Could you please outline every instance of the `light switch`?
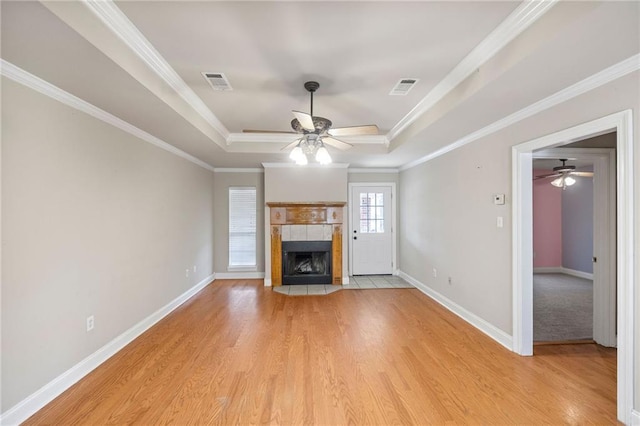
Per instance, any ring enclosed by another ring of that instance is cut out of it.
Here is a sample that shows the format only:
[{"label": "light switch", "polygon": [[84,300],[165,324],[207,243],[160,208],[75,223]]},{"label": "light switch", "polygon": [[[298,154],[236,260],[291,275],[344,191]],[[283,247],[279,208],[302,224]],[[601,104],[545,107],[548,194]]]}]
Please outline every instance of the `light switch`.
[{"label": "light switch", "polygon": [[503,217],[498,216],[497,219],[496,224],[498,228],[503,228]]},{"label": "light switch", "polygon": [[493,198],[495,206],[496,205],[504,205],[505,203],[505,194],[494,194]]}]

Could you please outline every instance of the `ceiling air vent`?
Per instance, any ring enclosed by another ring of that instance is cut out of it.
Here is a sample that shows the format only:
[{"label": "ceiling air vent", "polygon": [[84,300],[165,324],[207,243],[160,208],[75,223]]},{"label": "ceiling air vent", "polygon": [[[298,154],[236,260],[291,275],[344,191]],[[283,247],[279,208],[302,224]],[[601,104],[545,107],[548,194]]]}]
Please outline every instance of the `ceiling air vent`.
[{"label": "ceiling air vent", "polygon": [[218,91],[227,91],[232,90],[231,86],[225,75],[221,73],[203,72],[201,73],[209,83],[213,89],[213,90]]},{"label": "ceiling air vent", "polygon": [[400,80],[394,87],[388,95],[406,95],[415,85],[420,79],[406,78]]}]

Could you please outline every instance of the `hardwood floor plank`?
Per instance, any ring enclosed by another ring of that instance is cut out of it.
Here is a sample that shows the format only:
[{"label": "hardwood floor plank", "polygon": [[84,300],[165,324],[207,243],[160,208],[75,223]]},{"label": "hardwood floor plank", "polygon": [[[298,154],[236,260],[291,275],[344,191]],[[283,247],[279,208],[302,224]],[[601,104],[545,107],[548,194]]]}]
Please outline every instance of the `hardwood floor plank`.
[{"label": "hardwood floor plank", "polygon": [[324,296],[291,297],[273,292],[257,280],[223,280],[214,282],[25,422],[29,425],[56,424],[286,424],[503,424],[616,423],[616,351],[594,345],[536,346],[533,358],[516,356],[415,289],[380,289],[368,291],[342,291]]}]

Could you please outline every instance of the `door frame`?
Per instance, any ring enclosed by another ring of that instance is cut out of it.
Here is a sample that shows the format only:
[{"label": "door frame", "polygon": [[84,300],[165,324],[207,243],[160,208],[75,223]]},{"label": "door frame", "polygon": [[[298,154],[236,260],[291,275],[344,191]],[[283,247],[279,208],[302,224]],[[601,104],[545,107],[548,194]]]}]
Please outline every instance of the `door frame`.
[{"label": "door frame", "polygon": [[391,187],[391,229],[392,251],[392,267],[393,275],[398,275],[399,271],[397,261],[397,254],[396,247],[397,243],[396,239],[397,225],[396,221],[397,216],[396,211],[397,202],[396,191],[396,182],[350,182],[348,185],[348,202],[347,206],[348,210],[348,262],[349,276],[352,276],[353,266],[353,240],[351,237],[354,226],[352,214],[353,212],[353,188],[358,187]]},{"label": "door frame", "polygon": [[618,338],[617,363],[617,418],[625,424],[630,424],[633,406],[633,369],[634,351],[633,328],[635,324],[634,301],[634,284],[635,274],[633,250],[636,236],[634,232],[633,143],[633,114],[629,109],[535,139],[512,147],[512,174],[513,220],[512,235],[513,351],[521,355],[533,355],[532,318],[532,258],[533,254],[532,239],[532,159],[534,150],[555,147],[613,131],[617,132],[616,168],[617,194],[616,230],[617,244],[617,316]]},{"label": "door frame", "polygon": [[[593,340],[604,346],[611,347],[616,347],[616,298],[615,242],[616,222],[613,207],[616,199],[615,150],[610,148],[561,148],[547,149],[533,153],[533,159],[545,158],[549,159],[574,158],[593,162],[594,171],[593,184],[594,213],[593,222],[593,254],[597,259],[593,269]],[[611,285],[604,286],[605,282]]]}]

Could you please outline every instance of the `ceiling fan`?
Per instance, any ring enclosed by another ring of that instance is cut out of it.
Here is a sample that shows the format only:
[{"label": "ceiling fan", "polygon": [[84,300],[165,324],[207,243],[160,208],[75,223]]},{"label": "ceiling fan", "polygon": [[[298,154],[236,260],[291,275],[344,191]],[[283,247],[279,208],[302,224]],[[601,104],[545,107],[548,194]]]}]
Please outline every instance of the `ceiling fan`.
[{"label": "ceiling fan", "polygon": [[559,166],[553,167],[553,173],[537,176],[533,180],[556,178],[551,183],[552,185],[566,189],[567,186],[570,186],[576,183],[575,179],[571,176],[586,177],[593,177],[594,173],[592,172],[586,172],[576,171],[576,166],[572,165],[566,165],[567,159],[560,159],[563,165]]},{"label": "ceiling fan", "polygon": [[[291,126],[294,131],[302,136],[286,146],[282,150],[293,149],[289,157],[301,166],[308,163],[307,155],[314,156],[319,163],[326,164],[331,162],[331,158],[324,145],[328,145],[341,150],[347,150],[353,145],[336,138],[342,136],[367,135],[378,135],[378,129],[377,125],[369,125],[338,128],[331,128],[332,122],[326,118],[313,115],[313,94],[319,87],[319,83],[314,81],[304,82],[304,87],[310,94],[310,114],[299,111],[292,111],[295,118],[291,121]],[[242,130],[246,133],[293,133],[291,132],[280,132],[253,130]]]}]

